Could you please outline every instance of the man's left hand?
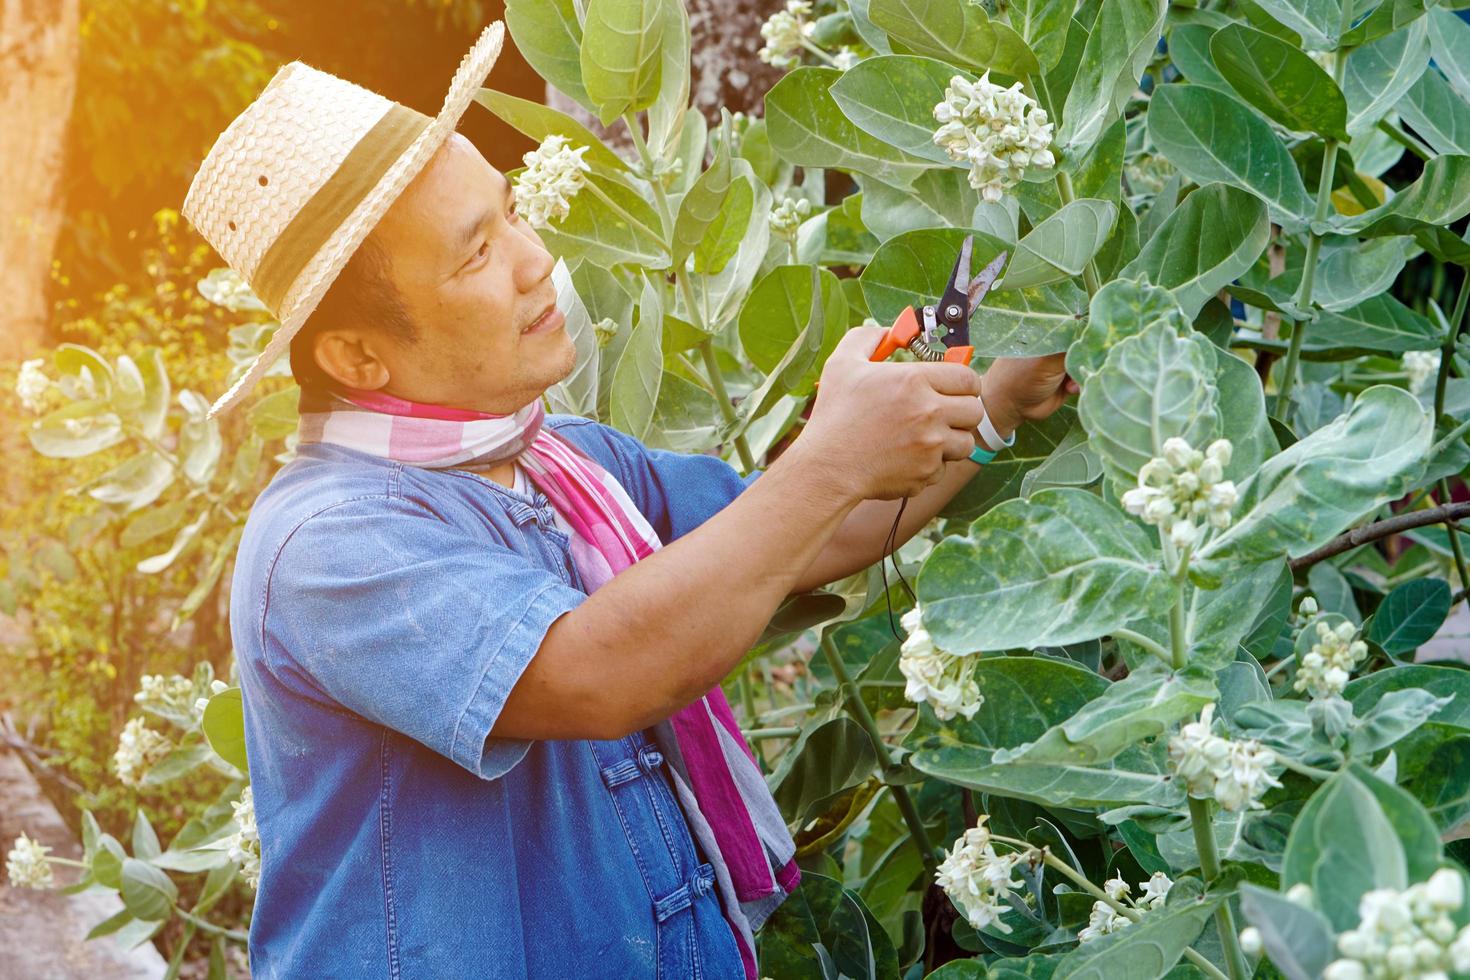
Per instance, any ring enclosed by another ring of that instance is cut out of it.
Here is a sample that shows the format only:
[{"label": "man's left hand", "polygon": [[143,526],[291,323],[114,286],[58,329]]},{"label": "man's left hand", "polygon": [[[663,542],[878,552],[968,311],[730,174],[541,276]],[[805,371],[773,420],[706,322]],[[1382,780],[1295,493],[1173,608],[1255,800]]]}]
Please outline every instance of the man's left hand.
[{"label": "man's left hand", "polygon": [[1004,439],[1024,421],[1044,419],[1054,413],[1069,396],[1080,391],[1079,385],[1066,375],[1063,353],[1027,358],[1000,358],[994,361],[981,379],[982,399],[993,426]]}]

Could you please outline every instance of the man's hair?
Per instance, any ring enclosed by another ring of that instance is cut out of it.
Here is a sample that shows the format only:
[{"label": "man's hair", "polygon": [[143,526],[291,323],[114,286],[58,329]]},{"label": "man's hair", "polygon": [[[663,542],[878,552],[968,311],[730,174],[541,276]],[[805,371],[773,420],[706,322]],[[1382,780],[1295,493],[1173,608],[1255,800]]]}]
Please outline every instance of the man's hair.
[{"label": "man's hair", "polygon": [[336,386],[336,382],[320,368],[314,356],[315,340],[322,330],[334,327],[358,326],[378,331],[402,343],[411,344],[418,340],[418,331],[390,277],[390,262],[388,253],[370,234],[355,252],[303,326],[291,341],[289,356],[292,375],[300,386],[319,388]]}]

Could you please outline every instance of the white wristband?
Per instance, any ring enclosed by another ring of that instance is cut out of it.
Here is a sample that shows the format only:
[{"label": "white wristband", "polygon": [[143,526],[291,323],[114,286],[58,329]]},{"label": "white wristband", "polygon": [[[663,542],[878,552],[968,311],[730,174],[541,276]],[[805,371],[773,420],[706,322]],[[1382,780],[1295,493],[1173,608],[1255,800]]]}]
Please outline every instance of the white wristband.
[{"label": "white wristband", "polygon": [[[977,430],[985,444],[995,449],[1007,448],[1013,445],[1016,437],[1013,431],[1008,439],[1002,439],[994,427],[987,410]],[[984,405],[982,400],[982,410]]]}]

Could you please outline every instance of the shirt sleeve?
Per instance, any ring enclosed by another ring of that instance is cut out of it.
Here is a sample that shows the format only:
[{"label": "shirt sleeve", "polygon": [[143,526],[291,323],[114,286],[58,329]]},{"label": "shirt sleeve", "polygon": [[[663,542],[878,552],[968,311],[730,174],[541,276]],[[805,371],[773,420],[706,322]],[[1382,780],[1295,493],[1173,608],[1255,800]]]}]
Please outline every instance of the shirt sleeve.
[{"label": "shirt sleeve", "polygon": [[600,423],[588,422],[580,428],[594,427],[620,465],[623,485],[665,544],[695,529],[721,510],[755,481],[763,471],[755,470],[743,477],[729,463],[714,455],[688,454],[648,447],[637,438]]},{"label": "shirt sleeve", "polygon": [[490,736],[511,690],[539,648],[552,622],[584,601],[587,595],[505,546],[470,539],[438,517],[408,501],[386,496],[346,501],[319,512],[296,527],[278,552],[267,587],[261,623],[271,668],[301,674],[330,699],[366,719],[409,736],[486,780],[506,774],[524,755],[531,743]]}]

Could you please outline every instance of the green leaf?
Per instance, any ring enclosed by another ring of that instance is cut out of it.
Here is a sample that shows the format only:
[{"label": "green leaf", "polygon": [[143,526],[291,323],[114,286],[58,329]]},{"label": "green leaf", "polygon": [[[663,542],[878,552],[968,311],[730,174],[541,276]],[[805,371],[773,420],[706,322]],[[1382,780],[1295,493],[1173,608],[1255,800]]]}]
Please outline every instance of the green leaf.
[{"label": "green leaf", "polygon": [[1347,130],[1353,137],[1363,135],[1396,106],[1425,70],[1430,56],[1427,19],[1420,19],[1409,27],[1352,50],[1348,56],[1342,88],[1348,104]]},{"label": "green leaf", "polygon": [[1037,492],[1029,499],[1004,502],[971,524],[968,537],[949,537],[934,548],[919,574],[917,589],[925,610],[925,624],[941,648],[957,653],[1072,643],[1103,636],[1166,601],[1169,585],[1149,536],[1119,510],[1085,490],[1051,489]]},{"label": "green leaf", "polygon": [[1434,636],[1448,616],[1451,603],[1451,591],[1447,582],[1442,579],[1427,578],[1408,581],[1394,588],[1381,602],[1367,631],[1367,638],[1391,655],[1403,655],[1415,650]]},{"label": "green leaf", "polygon": [[1342,311],[1383,294],[1391,286],[1414,249],[1412,239],[1405,236],[1392,236],[1363,242],[1346,239],[1333,238],[1324,242],[1314,282],[1312,299],[1325,310]]},{"label": "green leaf", "polygon": [[1331,50],[1337,48],[1339,40],[1338,27],[1341,20],[1341,0],[1257,0],[1258,5],[1283,25],[1301,36],[1304,47],[1316,50]]},{"label": "green leaf", "polygon": [[934,115],[934,108],[945,99],[945,92],[952,78],[958,75],[973,82],[973,76],[934,58],[905,55],[889,55],[866,59],[844,73],[830,88],[831,97],[850,121],[863,131],[912,155],[947,166],[968,170],[967,162],[954,160],[932,140],[938,125]]},{"label": "green leaf", "polygon": [[1004,501],[1018,496],[1025,478],[1053,454],[1076,425],[1076,413],[1069,407],[1065,406],[1048,418],[1031,423],[1017,430],[1015,446],[1002,451],[995,459],[985,465],[941,510],[940,516],[947,519],[969,521]]},{"label": "green leaf", "polygon": [[1020,34],[1002,22],[990,20],[982,6],[961,0],[870,0],[867,13],[872,23],[887,34],[898,50],[902,47],[916,54],[929,56],[979,71],[989,70],[1015,77],[1038,72],[1041,67]]},{"label": "green leaf", "polygon": [[[862,188],[861,217],[864,224],[882,243],[905,232],[950,227],[972,227],[989,235],[991,239],[1008,245],[1014,241],[1015,219],[1008,220],[1006,232],[1001,233],[984,223],[972,223],[972,217],[980,214],[981,200],[977,191],[969,186],[967,172],[947,168],[935,168],[916,178],[910,187],[902,189],[871,178],[859,179]],[[1002,204],[990,208],[1003,208]]]},{"label": "green leaf", "polygon": [[1192,568],[1202,570],[1212,562],[1258,560],[1285,554],[1295,558],[1323,544],[1365,514],[1402,495],[1423,466],[1433,427],[1415,399],[1401,389],[1376,385],[1364,391],[1349,411],[1271,458],[1241,486],[1234,524],[1206,543]]},{"label": "green leaf", "polygon": [[221,758],[242,772],[247,772],[247,764],[243,718],[242,694],[237,686],[211,696],[202,717],[201,727],[211,747]]},{"label": "green leaf", "polygon": [[665,268],[669,262],[660,220],[653,208],[633,186],[609,172],[594,173],[586,178],[601,194],[594,193],[592,188],[584,188],[572,203],[567,217],[549,224],[538,232],[554,255],[570,260],[578,259],[607,267],[632,262],[652,268]]},{"label": "green leaf", "polygon": [[204,572],[198,579],[181,604],[176,609],[169,625],[170,632],[177,630],[182,623],[194,614],[207,598],[212,595],[226,563],[235,553],[238,542],[243,532],[243,525],[237,525],[230,531],[219,545]]},{"label": "green leaf", "polygon": [[1052,980],[1119,980],[1123,978],[1161,978],[1171,970],[1203,930],[1221,899],[1215,898],[1173,904],[1153,912],[1127,928],[1079,945],[1061,959]]},{"label": "green leaf", "polygon": [[1158,0],[1115,0],[1098,5],[1096,18],[1087,37],[1075,77],[1067,94],[1060,127],[1055,142],[1064,158],[1077,154],[1099,139],[1135,90],[1161,35],[1167,4]]},{"label": "green leaf", "polygon": [[1324,312],[1311,324],[1306,325],[1307,334],[1303,342],[1303,352],[1331,354],[1337,357],[1348,357],[1363,352],[1400,353],[1409,350],[1432,350],[1442,345],[1442,335],[1434,323],[1387,293],[1382,293],[1341,312]]},{"label": "green leaf", "polygon": [[1246,102],[1286,128],[1300,132],[1313,132],[1346,142],[1347,102],[1331,76],[1299,48],[1280,39],[1242,24],[1232,24],[1216,32],[1210,40],[1210,54],[1220,73]]},{"label": "green leaf", "polygon": [[178,896],[177,888],[165,872],[149,863],[133,858],[127,858],[122,862],[121,895],[127,910],[138,919],[146,921],[157,921],[167,918]]},{"label": "green leaf", "polygon": [[835,69],[802,66],[787,74],[765,96],[767,130],[773,146],[782,159],[799,166],[838,169],[861,173],[900,187],[906,187],[933,165],[866,133],[846,117],[829,91],[843,73]]},{"label": "green leaf", "polygon": [[1222,75],[1214,62],[1210,47],[1210,43],[1216,30],[1212,26],[1202,23],[1181,23],[1170,28],[1167,41],[1170,59],[1183,77],[1191,84],[1205,86],[1230,94],[1234,94],[1234,88]]},{"label": "green leaf", "polygon": [[893,945],[856,893],[843,887],[839,881],[805,870],[799,887],[777,909],[759,933],[757,948],[762,972],[780,978],[842,976],[858,980],[878,980],[899,975],[898,957]]},{"label": "green leaf", "polygon": [[1005,243],[981,232],[955,228],[926,228],[895,235],[882,243],[860,277],[863,293],[872,316],[881,324],[891,324],[909,306],[918,307],[941,294],[952,270],[962,242],[967,233],[975,236],[972,255],[984,261],[1009,246]]},{"label": "green leaf", "polygon": [[1260,931],[1265,951],[1271,962],[1289,980],[1317,980],[1325,966],[1337,958],[1334,932],[1324,917],[1316,911],[1288,900],[1282,895],[1250,883],[1243,883],[1240,890],[1241,909],[1246,921]]},{"label": "green leaf", "polygon": [[1313,203],[1285,144],[1266,122],[1230,96],[1209,88],[1190,85],[1165,85],[1152,97],[1148,114],[1148,132],[1152,141],[1174,166],[1199,185],[1219,181],[1250,191],[1270,206],[1273,219],[1289,228],[1302,227],[1313,212]]},{"label": "green leaf", "polygon": [[1470,155],[1443,155],[1428,160],[1421,176],[1381,206],[1355,216],[1337,216],[1328,222],[1331,233],[1369,237],[1412,234],[1428,227],[1447,226],[1470,211]]},{"label": "green leaf", "polygon": [[247,422],[255,434],[267,441],[284,438],[298,429],[298,418],[299,388],[285,388],[265,396],[251,405],[246,417]]},{"label": "green leaf", "polygon": [[556,305],[565,318],[567,335],[571,338],[576,354],[576,363],[570,374],[545,391],[548,411],[597,419],[601,350],[597,343],[594,324],[577,290],[564,260],[557,260],[552,272],[552,280],[557,292]]},{"label": "green leaf", "polygon": [[1042,71],[1046,72],[1055,66],[1063,54],[1074,5],[1066,0],[1017,0],[1008,5],[1007,12],[1011,25],[1027,44],[1035,56]]},{"label": "green leaf", "polygon": [[[588,146],[585,161],[594,166],[626,172],[630,172],[629,165],[585,126],[570,116],[548,106],[488,88],[482,88],[475,97],[476,101],[510,126],[538,143],[550,135],[566,136],[571,146]],[[511,8],[523,6],[512,1]],[[547,3],[546,7],[554,9],[555,4]]]},{"label": "green leaf", "polygon": [[506,0],[505,19],[517,50],[538,75],[588,110],[595,112],[596,108],[583,83],[581,60],[583,33],[574,0]]},{"label": "green leaf", "polygon": [[736,163],[744,165],[745,172],[741,172],[739,166],[735,166],[736,175],[723,199],[719,210],[711,221],[693,252],[693,270],[702,275],[719,274],[736,254],[753,221],[766,221],[766,216],[756,214],[754,210],[755,192],[753,186],[753,176],[749,174],[749,165],[740,160]]},{"label": "green leaf", "polygon": [[103,833],[97,839],[97,848],[90,858],[91,871],[96,880],[105,887],[117,890],[121,888],[123,863],[127,858],[123,847],[112,835]]},{"label": "green leaf", "polygon": [[973,313],[971,320],[971,341],[977,355],[986,357],[1037,356],[1065,351],[1076,338],[1083,325],[1088,301],[1086,292],[1073,281],[1064,281],[1045,286],[991,292]]},{"label": "green leaf", "polygon": [[704,171],[681,201],[675,223],[672,250],[672,262],[676,269],[682,268],[685,260],[698,246],[716,219],[735,178],[733,172],[729,149],[730,143],[729,133],[730,121],[728,110],[723,110],[722,138],[709,168]]},{"label": "green leaf", "polygon": [[660,384],[658,401],[649,435],[645,441],[648,446],[682,452],[702,452],[714,443],[717,429],[718,409],[712,395],[703,387],[678,374],[665,370]]},{"label": "green leaf", "polygon": [[[772,373],[790,348],[802,334],[811,318],[813,307],[813,267],[804,265],[777,266],[755,285],[740,312],[739,333],[741,344],[752,363],[764,374]],[[817,342],[816,354],[786,387],[789,392],[806,393],[819,375],[822,364],[847,329],[847,308],[839,280],[830,270],[820,269],[817,274],[821,292],[822,321]]]},{"label": "green leaf", "polygon": [[211,514],[211,509],[207,506],[190,524],[186,525],[178,531],[169,549],[163,553],[141,560],[136,567],[138,571],[144,574],[155,574],[166,569],[193,544]]},{"label": "green leaf", "polygon": [[1210,672],[1196,667],[1171,674],[1136,673],[1110,685],[1104,694],[1088,703],[1066,721],[1050,729],[1037,740],[994,754],[996,764],[1037,764],[1046,765],[1093,764],[1108,761],[1136,743],[1164,734],[1174,723],[1197,714],[1207,704],[1214,702],[1219,695]]},{"label": "green leaf", "polygon": [[156,440],[162,434],[171,398],[171,388],[161,349],[154,347],[148,349],[138,366],[144,387],[144,398],[138,414],[138,426],[145,435]]},{"label": "green leaf", "polygon": [[1152,755],[1135,747],[1106,765],[1031,766],[994,764],[995,751],[1038,739],[1050,728],[1067,720],[1107,689],[1109,683],[1092,671],[1068,661],[1039,657],[982,657],[975,665],[973,677],[988,705],[1006,705],[1006,710],[980,710],[973,719],[938,723],[926,708],[908,744],[915,749],[909,760],[921,773],[974,789],[1053,806],[1105,806],[1131,802],[1173,807],[1183,803],[1183,794],[1172,779],[1160,751]]},{"label": "green leaf", "polygon": [[123,530],[120,540],[121,547],[131,548],[177,528],[192,505],[192,501],[184,499],[146,510],[136,516]]},{"label": "green leaf", "polygon": [[1097,253],[1111,233],[1118,214],[1117,206],[1110,201],[1082,198],[1070,202],[1041,222],[1017,244],[1015,253],[1005,271],[1004,279],[995,286],[999,290],[1025,289],[1082,275],[1084,267]]},{"label": "green leaf", "polygon": [[1342,694],[1353,705],[1356,716],[1364,716],[1387,694],[1398,690],[1421,689],[1441,699],[1452,698],[1425,720],[1440,725],[1470,731],[1470,672],[1456,668],[1427,665],[1405,665],[1378,671],[1350,682]]},{"label": "green leaf", "polygon": [[835,799],[872,776],[879,762],[872,740],[860,725],[845,716],[806,727],[794,744],[784,750],[779,767],[768,778],[772,794],[788,822],[799,827],[825,812]]},{"label": "green leaf", "polygon": [[[147,770],[141,782],[146,786],[156,786],[165,784],[181,777],[208,761],[211,751],[208,745],[201,743],[196,743],[176,747]],[[158,855],[138,855],[152,859]],[[133,848],[137,854],[136,842]]]},{"label": "green leaf", "polygon": [[1401,29],[1424,15],[1429,7],[1436,5],[1437,0],[1384,0],[1368,16],[1364,17],[1350,30],[1342,36],[1341,43],[1342,48],[1355,48]]},{"label": "green leaf", "polygon": [[73,402],[46,415],[26,430],[29,440],[36,451],[47,457],[69,459],[85,457],[111,447],[122,441],[124,437],[119,417],[107,409],[107,403],[99,399],[87,399]]},{"label": "green leaf", "polygon": [[1470,101],[1458,94],[1439,71],[1431,69],[1425,71],[1397,107],[1402,119],[1410,125],[1438,154],[1470,154]]},{"label": "green leaf", "polygon": [[645,279],[638,319],[615,370],[612,383],[611,421],[614,426],[641,440],[648,434],[652,421],[663,371],[662,331],[663,309],[659,292],[651,279]]},{"label": "green leaf", "polygon": [[661,25],[665,0],[587,0],[582,42],[579,55],[583,84],[602,124],[606,126],[627,112],[635,112],[649,107],[658,96],[661,76],[663,33]]},{"label": "green leaf", "polygon": [[1218,393],[1217,404],[1221,419],[1221,432],[1232,438],[1233,450],[1230,464],[1224,468],[1226,478],[1239,482],[1253,473],[1266,459],[1279,451],[1279,445],[1269,423],[1261,381],[1253,366],[1227,351],[1216,351],[1217,372],[1214,380]]},{"label": "green leaf", "polygon": [[[753,421],[773,409],[788,392],[805,381],[814,367],[818,366],[818,359],[826,334],[825,297],[829,291],[820,280],[817,266],[805,266],[810,283],[806,294],[812,298],[807,320],[780,360],[771,370],[761,385],[742,402],[737,423],[722,434],[722,441],[732,439]],[[839,288],[836,299],[845,304]]]},{"label": "green leaf", "polygon": [[1470,25],[1449,9],[1430,10],[1428,18],[1432,59],[1444,72],[1449,82],[1461,97],[1470,102]]},{"label": "green leaf", "polygon": [[[691,40],[688,13],[683,0],[664,0],[660,3],[654,29],[663,36],[659,45],[660,62],[658,91],[647,113],[649,132],[648,143],[651,154],[659,158],[668,158],[690,120],[690,74]],[[702,163],[706,132],[702,117],[696,111],[692,117],[698,119],[698,162]]]},{"label": "green leaf", "polygon": [[150,861],[161,853],[161,846],[157,835],[143,810],[139,808],[136,812],[132,831],[132,843],[134,855],[142,860]]},{"label": "green leaf", "polygon": [[1087,323],[1081,335],[1068,350],[1066,364],[1067,372],[1080,382],[1086,382],[1102,366],[1109,351],[1121,341],[1144,331],[1158,321],[1162,321],[1171,329],[1182,333],[1190,324],[1170,292],[1145,281],[1129,279],[1116,279],[1106,283],[1091,299]]},{"label": "green leaf", "polygon": [[121,507],[125,514],[149,506],[174,482],[174,468],[164,459],[150,450],[145,450],[121,463],[101,477],[102,482],[88,491],[89,496],[105,503]]},{"label": "green leaf", "polygon": [[1102,367],[1087,384],[1079,401],[1079,415],[1106,472],[1120,492],[1136,485],[1138,473],[1151,458],[1162,456],[1164,441],[1178,436],[1198,449],[1210,444],[1219,434],[1217,391],[1212,381],[1216,373],[1216,347],[1203,337],[1192,332],[1182,339],[1168,322],[1156,322],[1141,334],[1124,339],[1111,349]]},{"label": "green leaf", "polygon": [[184,390],[179,393],[180,404],[185,408],[187,417],[180,429],[178,448],[178,458],[185,478],[196,486],[207,486],[215,474],[223,447],[218,420],[207,417],[208,402],[192,391]]},{"label": "green leaf", "polygon": [[85,942],[111,935],[135,920],[131,912],[125,908],[94,926],[85,936]]},{"label": "green leaf", "polygon": [[1119,273],[1119,278],[1147,277],[1150,281],[1171,291],[1186,316],[1193,317],[1217,292],[1251,267],[1270,239],[1270,225],[1265,204],[1251,194],[1226,184],[1214,183],[1195,190],[1169,216],[1148,241],[1138,256]]}]

